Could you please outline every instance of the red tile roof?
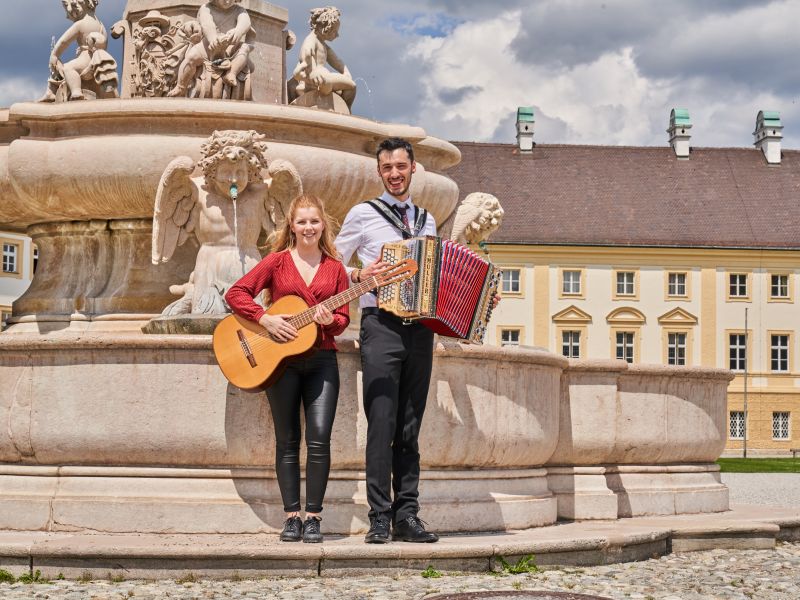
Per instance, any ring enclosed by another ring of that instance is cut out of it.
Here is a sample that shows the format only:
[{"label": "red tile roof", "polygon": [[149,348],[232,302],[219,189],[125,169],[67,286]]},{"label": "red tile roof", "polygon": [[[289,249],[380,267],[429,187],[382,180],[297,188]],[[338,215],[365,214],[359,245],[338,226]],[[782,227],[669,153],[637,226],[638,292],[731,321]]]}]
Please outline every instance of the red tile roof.
[{"label": "red tile roof", "polygon": [[530,154],[520,154],[515,145],[490,143],[453,142],[463,154],[461,163],[445,173],[457,183],[462,197],[478,190],[496,195],[506,211],[502,227],[489,239],[496,243],[764,248],[779,249],[800,249],[800,150],[784,150],[781,165],[768,166],[760,150],[753,148],[692,148],[690,160],[678,160],[670,147],[579,146],[575,145],[537,145]]}]

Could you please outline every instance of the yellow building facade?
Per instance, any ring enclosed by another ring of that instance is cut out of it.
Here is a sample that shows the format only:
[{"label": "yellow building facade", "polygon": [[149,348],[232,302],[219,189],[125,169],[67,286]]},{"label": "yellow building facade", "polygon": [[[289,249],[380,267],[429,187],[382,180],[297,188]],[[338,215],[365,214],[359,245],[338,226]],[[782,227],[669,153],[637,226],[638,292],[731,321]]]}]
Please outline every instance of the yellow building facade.
[{"label": "yellow building facade", "polygon": [[503,300],[494,313],[487,343],[502,345],[534,345],[574,359],[622,359],[634,363],[653,363],[733,369],[737,374],[729,389],[729,450],[743,447],[745,370],[747,378],[748,420],[748,446],[755,451],[787,451],[800,445],[800,366],[798,362],[800,319],[797,268],[800,252],[669,248],[575,247],[507,244],[489,244],[490,257],[503,271]]},{"label": "yellow building facade", "polygon": [[800,156],[800,151],[780,148],[782,125],[778,114],[762,111],[757,115],[754,148],[695,148],[689,144],[691,124],[687,111],[675,108],[670,115],[668,147],[550,145],[533,143],[533,110],[519,109],[516,144],[454,142],[462,153],[462,163],[449,172],[463,195],[479,191],[496,195],[505,210],[503,225],[488,241],[491,260],[503,270],[503,300],[493,315],[486,343],[501,345],[534,345],[568,357],[583,359],[620,359],[635,363],[731,369],[736,375],[729,388],[729,452],[741,452],[746,428],[748,452],[784,454],[800,446]]}]

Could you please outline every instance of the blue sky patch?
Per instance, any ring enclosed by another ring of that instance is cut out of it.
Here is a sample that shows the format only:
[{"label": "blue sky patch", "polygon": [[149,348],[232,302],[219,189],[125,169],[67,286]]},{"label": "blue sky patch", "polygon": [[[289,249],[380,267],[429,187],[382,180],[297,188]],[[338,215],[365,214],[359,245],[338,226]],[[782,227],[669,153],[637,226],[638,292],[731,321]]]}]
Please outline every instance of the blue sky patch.
[{"label": "blue sky patch", "polygon": [[411,15],[390,15],[386,21],[391,28],[399,33],[406,35],[420,36],[437,38],[446,37],[459,25],[466,21],[463,19],[458,19],[443,13],[418,13]]}]

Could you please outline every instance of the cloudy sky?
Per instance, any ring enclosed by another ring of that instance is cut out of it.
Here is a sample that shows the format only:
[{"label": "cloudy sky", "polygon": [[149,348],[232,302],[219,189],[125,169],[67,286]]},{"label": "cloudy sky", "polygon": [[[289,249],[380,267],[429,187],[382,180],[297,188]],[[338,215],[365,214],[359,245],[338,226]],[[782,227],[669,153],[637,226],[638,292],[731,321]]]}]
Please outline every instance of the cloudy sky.
[{"label": "cloudy sky", "polygon": [[[783,118],[785,147],[800,148],[800,0],[605,0],[407,0],[401,3],[372,0],[337,0],[343,14],[341,36],[332,45],[348,65],[360,88],[353,112],[377,120],[420,125],[431,135],[451,140],[514,142],[514,113],[519,105],[535,106],[538,143],[666,145],[669,110],[674,107],[688,108],[693,122],[692,146],[750,146],[757,110],[778,110]],[[60,35],[68,25],[59,0],[3,0],[4,16],[0,25],[0,106],[39,97],[44,90],[51,37]],[[290,10],[290,27],[301,38],[307,33],[308,10],[317,5],[294,1],[281,4]],[[126,0],[101,0],[98,13],[109,28],[123,13]],[[113,39],[109,49],[119,58],[122,42]],[[295,64],[298,44],[288,55],[290,65]]]}]

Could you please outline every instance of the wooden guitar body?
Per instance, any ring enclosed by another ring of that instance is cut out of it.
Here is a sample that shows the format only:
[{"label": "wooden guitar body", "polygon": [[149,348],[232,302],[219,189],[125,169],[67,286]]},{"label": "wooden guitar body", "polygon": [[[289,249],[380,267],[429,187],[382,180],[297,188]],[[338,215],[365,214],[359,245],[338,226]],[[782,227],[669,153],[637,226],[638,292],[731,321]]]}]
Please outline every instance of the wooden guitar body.
[{"label": "wooden guitar body", "polygon": [[[285,361],[290,358],[300,356],[314,351],[319,331],[317,325],[299,328],[297,337],[289,342],[279,342],[272,339],[263,327],[233,313],[218,323],[213,334],[213,350],[223,374],[233,385],[246,390],[254,390],[269,387],[281,375]],[[297,314],[307,310],[308,306],[299,296],[287,295],[274,302],[266,312],[271,315],[282,314]]]},{"label": "wooden guitar body", "polygon": [[[247,391],[271,386],[280,375],[287,359],[313,352],[319,333],[319,325],[313,320],[317,307],[311,308],[300,297],[290,295],[279,298],[266,312],[271,315],[283,314],[292,316],[287,320],[298,330],[298,336],[290,342],[274,341],[262,326],[236,315],[230,315],[218,323],[213,334],[213,350],[223,374],[234,385]],[[330,310],[334,310],[368,292],[374,288],[410,278],[417,272],[417,263],[411,259],[404,259],[320,303]]]}]

